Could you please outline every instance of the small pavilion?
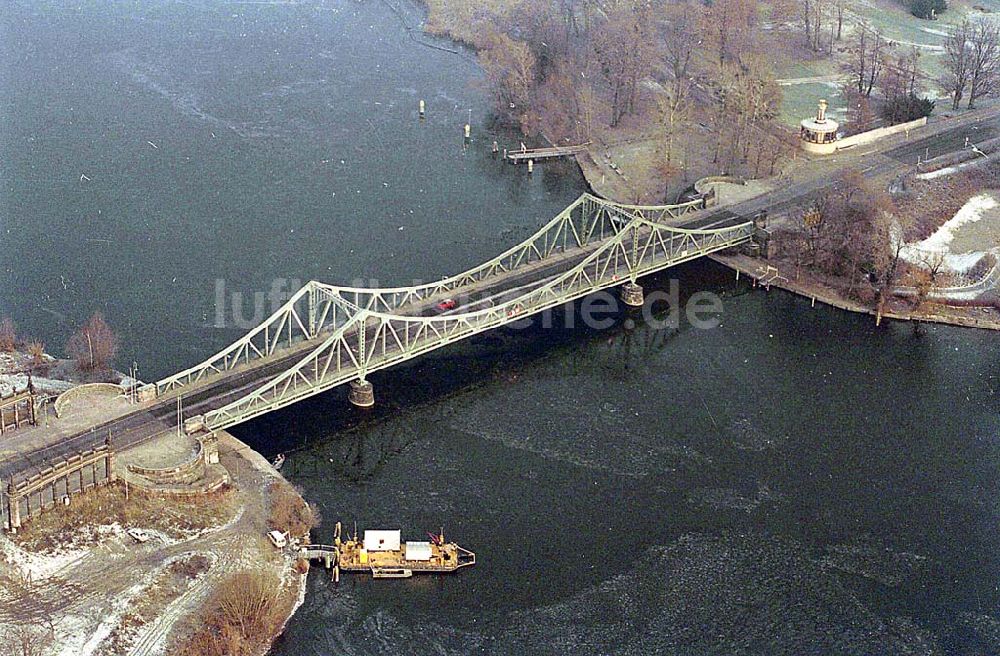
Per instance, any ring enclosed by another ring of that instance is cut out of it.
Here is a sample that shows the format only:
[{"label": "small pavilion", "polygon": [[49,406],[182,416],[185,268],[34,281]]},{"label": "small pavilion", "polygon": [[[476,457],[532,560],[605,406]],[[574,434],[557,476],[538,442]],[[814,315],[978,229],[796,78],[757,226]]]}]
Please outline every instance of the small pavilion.
[{"label": "small pavilion", "polygon": [[817,154],[830,154],[836,150],[838,123],[826,117],[827,101],[823,99],[818,102],[818,109],[816,117],[802,120],[800,130],[800,143],[805,151]]}]

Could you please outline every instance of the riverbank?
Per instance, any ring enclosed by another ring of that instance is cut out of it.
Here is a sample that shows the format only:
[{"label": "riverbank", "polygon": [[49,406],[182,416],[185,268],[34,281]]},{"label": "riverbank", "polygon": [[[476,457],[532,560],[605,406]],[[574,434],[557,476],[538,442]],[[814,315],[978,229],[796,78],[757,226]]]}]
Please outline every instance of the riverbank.
[{"label": "riverbank", "polygon": [[19,347],[11,351],[0,352],[0,397],[23,391],[28,388],[29,376],[33,387],[38,394],[55,396],[83,384],[99,382],[110,382],[124,386],[129,386],[131,380],[126,374],[113,370],[86,372],[79,369],[72,359],[58,358],[44,352],[31,353],[27,348]]},{"label": "riverbank", "polygon": [[[219,433],[219,459],[229,476],[229,484],[221,490],[198,496],[174,498],[144,492],[132,486],[112,485],[76,497],[71,505],[44,512],[14,536],[0,536],[0,618],[7,641],[29,640],[38,648],[32,653],[116,656],[120,654],[146,655],[185,653],[209,654],[201,645],[191,646],[204,631],[222,592],[244,573],[265,576],[275,584],[269,589],[271,623],[253,635],[253,642],[240,638],[241,652],[227,648],[235,641],[234,635],[214,636],[223,653],[265,654],[304,599],[305,577],[291,552],[276,550],[265,537],[276,521],[275,500],[280,498],[308,508],[298,492],[259,455],[229,433]],[[141,543],[128,533],[131,528],[141,530],[148,539]]]},{"label": "riverbank", "polygon": [[[668,129],[664,114],[671,93],[665,86],[665,71],[653,68],[636,83],[630,110],[614,119],[616,99],[602,78],[601,67],[593,62],[579,71],[566,63],[577,58],[560,52],[564,64],[550,64],[546,79],[521,92],[525,98],[517,111],[512,100],[505,120],[514,123],[538,145],[544,142],[555,146],[586,145],[586,150],[575,157],[594,192],[618,203],[649,205],[671,203],[697,179],[718,174],[723,167],[716,131],[712,95],[699,88],[690,93],[691,113]],[[457,0],[419,0],[428,14],[421,27],[427,34],[448,38],[476,50],[489,79],[491,68],[511,69],[523,64],[511,63],[507,59],[522,46],[535,76],[540,68],[538,52],[554,41],[568,41],[571,30],[578,37],[588,32],[586,11],[572,9],[573,17],[559,16],[576,27],[554,26],[555,18],[521,0],[496,0],[474,5]],[[786,127],[775,124],[763,127],[749,159],[729,162],[730,173],[741,175],[753,172],[778,176],[788,160],[792,133]],[[551,29],[547,40],[532,42],[522,32],[535,32],[536,40],[545,29]],[[517,28],[527,15],[537,22],[531,27]],[[761,34],[768,42],[779,38]],[[659,40],[661,35],[649,35],[650,40]],[[503,43],[496,55],[498,37]],[[663,58],[659,52],[646,56]],[[506,41],[508,27],[513,36]]]},{"label": "riverbank", "polygon": [[715,254],[708,256],[713,260],[736,271],[738,275],[748,276],[766,288],[775,287],[810,299],[813,304],[819,302],[843,310],[872,316],[876,322],[886,319],[944,324],[993,330],[1000,330],[1000,315],[990,308],[945,306],[940,304],[925,303],[918,308],[908,308],[908,302],[894,298],[890,304],[880,310],[860,303],[845,296],[832,286],[807,270],[783,269],[765,260],[740,254]]}]

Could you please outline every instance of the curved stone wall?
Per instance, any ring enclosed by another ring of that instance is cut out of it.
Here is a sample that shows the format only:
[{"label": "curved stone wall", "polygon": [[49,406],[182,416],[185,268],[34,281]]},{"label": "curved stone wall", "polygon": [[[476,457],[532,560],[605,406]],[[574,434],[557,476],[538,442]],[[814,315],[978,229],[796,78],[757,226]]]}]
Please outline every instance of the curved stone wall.
[{"label": "curved stone wall", "polygon": [[735,176],[718,175],[720,176],[708,176],[697,180],[694,184],[694,188],[697,193],[703,195],[707,194],[710,190],[709,185],[717,183],[724,183],[740,185],[746,185],[747,181],[743,178]]},{"label": "curved stone wall", "polygon": [[59,395],[54,403],[55,412],[57,417],[63,417],[66,406],[76,400],[83,398],[89,398],[113,396],[118,396],[122,395],[123,391],[119,385],[110,383],[91,383],[77,386]]},{"label": "curved stone wall", "polygon": [[170,484],[181,483],[186,484],[196,481],[203,475],[205,466],[205,450],[202,440],[197,440],[197,449],[193,457],[186,461],[173,467],[163,468],[149,468],[133,464],[127,465],[128,471],[141,476],[156,484]]}]

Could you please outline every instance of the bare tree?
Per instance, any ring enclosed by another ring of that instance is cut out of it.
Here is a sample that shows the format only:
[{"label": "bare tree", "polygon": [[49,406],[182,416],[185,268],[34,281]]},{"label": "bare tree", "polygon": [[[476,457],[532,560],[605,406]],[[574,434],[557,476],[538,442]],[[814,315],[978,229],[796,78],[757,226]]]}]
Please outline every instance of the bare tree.
[{"label": "bare tree", "polygon": [[891,102],[903,96],[915,96],[919,90],[919,51],[915,46],[910,49],[901,53],[897,56],[887,55],[885,59],[885,69],[878,85],[878,89],[886,102]]},{"label": "bare tree", "polygon": [[748,53],[752,52],[758,36],[758,0],[716,0],[708,4],[708,8],[702,15],[703,20],[701,31],[708,36],[717,54],[720,70],[727,62],[741,62]]},{"label": "bare tree", "polygon": [[612,93],[612,113],[610,123],[611,127],[617,127],[626,114],[634,113],[639,81],[648,73],[651,64],[650,31],[653,22],[651,4],[642,0],[621,0],[609,8],[606,19],[593,42],[593,49],[602,74],[610,86]]},{"label": "bare tree", "polygon": [[855,32],[853,41],[850,46],[850,55],[846,64],[845,68],[858,92],[866,98],[870,96],[885,68],[886,57],[891,47],[888,41],[882,37],[881,32],[864,24],[860,24]]},{"label": "bare tree", "polygon": [[878,281],[879,288],[885,290],[896,277],[903,241],[894,237],[898,232],[897,223],[893,217],[891,201],[886,193],[879,190],[859,172],[850,170],[841,174],[832,190],[816,199],[814,206],[803,217],[806,244],[813,264],[823,272],[849,279],[848,293],[854,293],[857,285],[873,278]]},{"label": "bare tree", "polygon": [[801,6],[803,23],[805,32],[806,44],[811,50],[818,52],[824,49],[822,26],[827,15],[827,4],[821,0],[802,0]]},{"label": "bare tree", "polygon": [[105,321],[100,312],[95,312],[85,325],[69,339],[66,349],[68,354],[77,361],[78,367],[83,370],[100,370],[109,367],[117,352],[118,344],[117,337]]},{"label": "bare tree", "polygon": [[10,318],[6,317],[0,320],[0,352],[9,352],[14,351],[17,345],[17,341],[16,328],[13,322]]},{"label": "bare tree", "polygon": [[887,195],[879,194],[876,198],[875,212],[872,219],[872,227],[870,241],[872,273],[878,281],[882,299],[889,293],[899,277],[901,270],[900,264],[905,246],[903,221],[910,222],[910,218],[897,217],[891,210],[891,205]]},{"label": "bare tree", "polygon": [[969,20],[964,20],[944,42],[944,59],[943,63],[946,71],[942,79],[942,85],[951,98],[953,111],[958,109],[967,89],[969,82],[971,63],[971,49],[970,44],[973,28]]},{"label": "bare tree", "polygon": [[871,129],[875,118],[875,112],[872,106],[872,100],[857,90],[856,85],[844,86],[843,91],[847,106],[846,123],[842,126],[848,134],[856,134]]},{"label": "bare tree", "polygon": [[667,89],[667,96],[660,101],[660,107],[666,134],[666,147],[665,162],[668,167],[672,165],[675,136],[680,125],[686,122],[690,106],[689,99],[694,83],[693,56],[701,41],[697,29],[696,8],[689,2],[682,2],[671,15],[666,29],[664,54],[667,66],[671,76]]},{"label": "bare tree", "polygon": [[513,39],[505,34],[493,34],[488,37],[485,47],[480,50],[479,58],[496,103],[496,108],[500,114],[513,118],[523,117],[529,108],[532,87],[535,77],[535,59],[527,43]]},{"label": "bare tree", "polygon": [[844,21],[844,17],[847,1],[848,0],[834,0],[834,6],[836,14],[836,28],[835,39],[839,42],[842,38],[842,32]]},{"label": "bare tree", "polygon": [[598,111],[598,104],[597,97],[592,84],[586,81],[575,86],[576,102],[578,109],[578,119],[582,137],[589,141],[593,139],[593,130],[595,118]]},{"label": "bare tree", "polygon": [[945,252],[936,250],[927,252],[921,255],[920,259],[924,269],[927,273],[929,277],[929,282],[932,284],[936,283],[939,276],[944,268],[946,261]]},{"label": "bare tree", "polygon": [[975,101],[980,98],[995,93],[1000,79],[1000,28],[994,21],[983,18],[973,22],[969,79],[969,98],[967,107],[973,110]]}]

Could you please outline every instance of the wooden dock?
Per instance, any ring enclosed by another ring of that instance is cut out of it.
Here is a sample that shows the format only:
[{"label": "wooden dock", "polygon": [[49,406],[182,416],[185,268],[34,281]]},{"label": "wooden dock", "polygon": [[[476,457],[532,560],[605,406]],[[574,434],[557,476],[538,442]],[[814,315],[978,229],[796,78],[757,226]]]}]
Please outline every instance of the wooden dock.
[{"label": "wooden dock", "polygon": [[587,143],[569,146],[560,146],[531,149],[526,149],[511,151],[507,152],[507,159],[511,162],[515,164],[532,161],[570,156],[585,152],[590,144],[588,141]]}]

